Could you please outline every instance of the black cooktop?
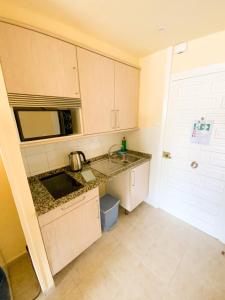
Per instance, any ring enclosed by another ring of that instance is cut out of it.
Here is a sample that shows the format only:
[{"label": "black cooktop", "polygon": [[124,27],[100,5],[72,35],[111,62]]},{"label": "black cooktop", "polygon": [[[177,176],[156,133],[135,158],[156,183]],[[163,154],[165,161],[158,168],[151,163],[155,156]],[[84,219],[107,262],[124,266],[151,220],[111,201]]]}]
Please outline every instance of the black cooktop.
[{"label": "black cooktop", "polygon": [[78,190],[84,186],[81,184],[73,178],[64,172],[60,172],[60,173],[55,174],[45,177],[41,179],[40,180],[45,187],[54,198],[55,200],[68,194]]}]

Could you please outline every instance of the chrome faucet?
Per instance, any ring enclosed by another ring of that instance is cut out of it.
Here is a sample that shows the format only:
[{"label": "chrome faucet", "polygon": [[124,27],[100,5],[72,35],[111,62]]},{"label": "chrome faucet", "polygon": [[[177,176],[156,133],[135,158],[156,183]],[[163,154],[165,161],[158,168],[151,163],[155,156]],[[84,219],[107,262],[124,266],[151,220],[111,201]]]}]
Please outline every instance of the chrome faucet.
[{"label": "chrome faucet", "polygon": [[114,144],[111,146],[110,147],[108,151],[108,158],[110,159],[112,155],[112,153],[111,153],[113,148],[115,147],[119,147],[119,149],[121,149],[121,145],[119,144]]}]

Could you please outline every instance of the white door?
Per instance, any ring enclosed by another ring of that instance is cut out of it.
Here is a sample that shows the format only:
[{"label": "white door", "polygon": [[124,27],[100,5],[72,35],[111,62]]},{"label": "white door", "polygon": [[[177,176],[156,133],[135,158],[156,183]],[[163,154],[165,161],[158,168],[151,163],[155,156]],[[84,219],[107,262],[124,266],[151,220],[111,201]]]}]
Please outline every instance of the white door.
[{"label": "white door", "polygon": [[[171,152],[171,159],[163,159],[161,184],[160,207],[207,233],[225,242],[225,68],[224,71],[212,73],[204,73],[200,75],[172,80],[170,97],[168,107],[168,112],[165,130],[164,151]],[[195,144],[191,143],[192,122],[201,118],[214,122],[212,133],[209,145]],[[191,167],[192,162],[198,162],[193,166],[197,168]]]}]

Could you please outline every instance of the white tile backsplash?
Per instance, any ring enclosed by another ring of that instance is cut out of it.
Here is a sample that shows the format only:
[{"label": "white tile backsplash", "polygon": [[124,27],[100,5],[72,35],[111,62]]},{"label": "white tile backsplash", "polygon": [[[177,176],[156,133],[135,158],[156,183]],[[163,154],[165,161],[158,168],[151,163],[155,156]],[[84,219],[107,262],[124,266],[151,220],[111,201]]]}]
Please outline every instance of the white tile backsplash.
[{"label": "white tile backsplash", "polygon": [[108,134],[92,137],[87,137],[75,140],[48,144],[35,146],[24,148],[21,150],[27,176],[31,176],[35,175],[64,166],[69,164],[68,154],[72,151],[83,151],[87,159],[100,155],[107,153],[108,150],[111,145],[117,143],[121,143],[122,137],[127,135],[124,133],[114,133],[112,134]]},{"label": "white tile backsplash", "polygon": [[49,166],[49,169],[54,169],[59,168],[65,166],[67,161],[66,162],[67,157],[60,151],[53,151],[49,152],[46,152],[47,157]]},{"label": "white tile backsplash", "polygon": [[26,157],[29,167],[30,173],[31,175],[35,175],[50,170],[48,160],[48,158],[45,152],[41,153],[38,153],[30,155],[26,155]]}]

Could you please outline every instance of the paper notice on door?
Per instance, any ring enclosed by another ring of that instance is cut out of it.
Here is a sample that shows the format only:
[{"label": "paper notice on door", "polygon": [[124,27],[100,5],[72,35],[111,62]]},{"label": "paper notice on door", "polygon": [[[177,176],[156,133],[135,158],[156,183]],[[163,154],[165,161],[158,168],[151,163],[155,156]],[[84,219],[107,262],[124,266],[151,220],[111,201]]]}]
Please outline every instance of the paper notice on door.
[{"label": "paper notice on door", "polygon": [[197,144],[208,145],[210,144],[211,135],[212,133],[213,121],[206,120],[203,118],[199,119],[201,120],[197,120],[193,122],[192,129],[191,139],[191,143]]}]

